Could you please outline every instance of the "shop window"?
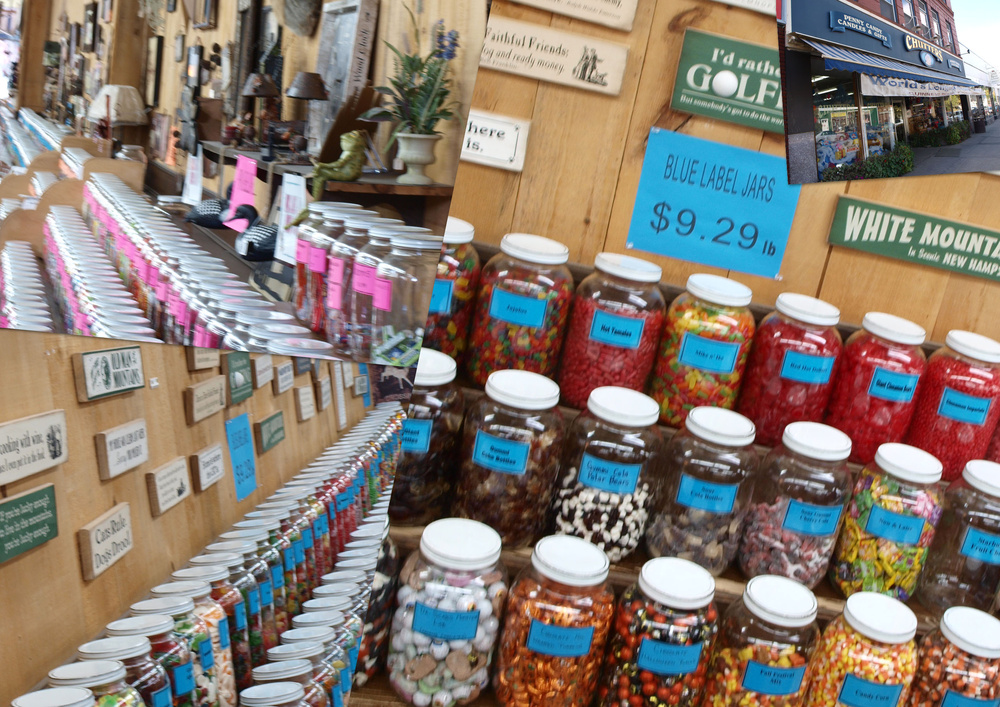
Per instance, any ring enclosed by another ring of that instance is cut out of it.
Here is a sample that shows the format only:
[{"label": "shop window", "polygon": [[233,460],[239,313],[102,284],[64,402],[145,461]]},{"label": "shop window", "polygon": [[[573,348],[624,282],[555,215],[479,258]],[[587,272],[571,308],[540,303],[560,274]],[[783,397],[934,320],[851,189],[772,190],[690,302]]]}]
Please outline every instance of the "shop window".
[{"label": "shop window", "polygon": [[929,22],[928,9],[926,0],[918,0],[919,20],[919,27],[925,33],[929,27]]},{"label": "shop window", "polygon": [[882,17],[890,20],[896,22],[897,20],[895,2],[895,0],[881,0],[881,13]]},{"label": "shop window", "polygon": [[955,47],[952,29],[950,23],[946,21],[945,24],[945,46],[953,53],[957,53],[956,47]]},{"label": "shop window", "polygon": [[819,174],[829,167],[842,166],[856,162],[861,156],[861,145],[858,120],[858,111],[854,96],[853,81],[848,75],[842,79],[832,76],[827,80],[814,83],[814,113],[817,165]]},{"label": "shop window", "polygon": [[913,4],[913,0],[901,0],[903,13],[903,26],[911,31],[917,29],[917,24]]},{"label": "shop window", "polygon": [[941,28],[939,15],[936,10],[931,10],[931,27],[933,39],[937,42],[941,42]]}]

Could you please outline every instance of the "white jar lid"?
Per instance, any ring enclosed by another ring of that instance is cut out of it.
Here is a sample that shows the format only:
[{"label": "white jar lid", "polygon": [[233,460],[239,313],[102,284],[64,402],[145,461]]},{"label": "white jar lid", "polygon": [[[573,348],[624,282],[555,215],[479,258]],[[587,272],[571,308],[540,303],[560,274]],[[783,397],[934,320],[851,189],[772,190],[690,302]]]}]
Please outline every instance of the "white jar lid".
[{"label": "white jar lid", "polygon": [[641,569],[638,580],[639,589],[647,596],[657,602],[673,609],[684,610],[695,610],[706,606],[713,601],[715,592],[715,581],[713,576],[705,569],[691,561],[675,557],[661,557],[647,561]]},{"label": "white jar lid", "polygon": [[40,690],[24,694],[11,701],[11,707],[93,707],[95,700],[93,693],[88,689],[80,687],[59,687]]},{"label": "white jar lid", "polygon": [[[122,660],[148,654],[152,651],[149,639],[143,635],[118,635],[109,633],[112,637],[88,642],[79,646],[77,652],[78,659],[82,661],[103,660]],[[170,625],[170,630],[174,629],[172,619]]]},{"label": "white jar lid", "polygon": [[262,324],[251,325],[248,329],[248,335],[255,339],[266,340],[281,339],[291,337],[306,336],[310,333],[308,329],[297,324],[289,323],[266,323]]},{"label": "white jar lid", "polygon": [[364,571],[374,571],[377,564],[377,557],[364,558],[353,557],[337,561],[335,565],[336,569],[356,569]]},{"label": "white jar lid", "polygon": [[293,628],[302,628],[319,626],[324,627],[335,627],[344,624],[344,615],[341,611],[335,610],[328,610],[326,611],[305,613],[292,617],[292,624]]},{"label": "white jar lid", "polygon": [[840,310],[832,304],[813,297],[796,293],[780,293],[776,300],[776,309],[781,313],[798,321],[819,326],[836,326],[840,319]]},{"label": "white jar lid", "polygon": [[596,269],[620,278],[636,282],[654,283],[659,282],[662,276],[662,267],[645,260],[622,254],[603,252],[596,255],[594,264]]},{"label": "white jar lid", "polygon": [[590,412],[609,423],[635,428],[648,427],[656,423],[660,413],[660,406],[655,400],[644,394],[625,387],[611,386],[604,386],[593,389],[588,399],[587,407]]},{"label": "white jar lid", "polygon": [[740,414],[723,408],[703,406],[691,410],[685,420],[685,428],[692,434],[704,440],[729,447],[744,447],[754,443],[756,428],[752,421]]},{"label": "white jar lid", "polygon": [[730,279],[710,274],[699,273],[691,275],[687,280],[686,289],[689,293],[698,299],[724,306],[742,307],[748,305],[752,299],[752,292],[749,287]]},{"label": "white jar lid", "polygon": [[248,554],[256,554],[257,548],[256,543],[248,540],[227,540],[220,542],[213,543],[205,547],[206,554],[217,555],[232,553],[241,553],[244,557]]},{"label": "white jar lid", "polygon": [[259,528],[267,531],[280,529],[281,522],[279,516],[272,516],[263,518],[246,520],[239,521],[233,524],[233,527],[239,530],[253,530]]},{"label": "white jar lid", "polygon": [[211,587],[207,581],[181,580],[157,585],[151,588],[150,593],[155,597],[163,597],[176,596],[187,597],[195,599],[210,595]]},{"label": "white jar lid", "polygon": [[332,628],[323,626],[310,627],[291,629],[281,634],[280,639],[283,645],[290,645],[298,643],[309,643],[318,642],[325,645],[332,641],[336,638],[336,631]]},{"label": "white jar lid", "polygon": [[242,567],[244,563],[243,555],[230,552],[209,552],[189,559],[189,563],[192,567],[219,566],[224,566],[230,569],[237,567]]},{"label": "white jar lid", "polygon": [[975,608],[963,606],[956,606],[945,610],[940,623],[940,629],[945,638],[959,649],[976,656],[992,660],[1000,658],[1000,620],[989,614]]},{"label": "white jar lid", "polygon": [[451,383],[455,379],[457,371],[457,363],[453,358],[439,351],[423,347],[420,352],[414,381],[414,385],[424,387],[431,387]]},{"label": "white jar lid", "polygon": [[323,643],[318,641],[300,641],[278,645],[267,650],[267,660],[271,663],[305,660],[322,655],[325,649]]},{"label": "white jar lid", "polygon": [[878,447],[874,460],[877,466],[898,479],[915,483],[926,484],[937,483],[942,478],[943,464],[935,457],[922,449],[899,443],[884,443]]},{"label": "white jar lid", "polygon": [[472,242],[475,234],[475,228],[471,223],[449,215],[447,219],[444,235],[444,243],[449,244],[462,244]]},{"label": "white jar lid", "polygon": [[310,599],[302,603],[302,609],[303,613],[316,613],[324,611],[344,611],[350,608],[351,602],[348,597],[340,596],[327,596]]},{"label": "white jar lid", "polygon": [[917,618],[911,609],[897,599],[874,592],[859,592],[852,595],[847,599],[843,613],[846,621],[852,628],[868,638],[882,643],[901,644],[913,639],[917,629]]},{"label": "white jar lid", "polygon": [[962,477],[972,487],[994,497],[1000,497],[1000,464],[985,460],[970,460],[963,469]]},{"label": "white jar lid", "polygon": [[106,633],[110,636],[154,636],[173,632],[175,623],[171,616],[162,614],[146,614],[109,622],[106,627]]},{"label": "white jar lid", "polygon": [[294,338],[274,339],[267,342],[267,351],[273,354],[293,356],[312,357],[320,356],[329,357],[333,351],[333,345],[327,342],[312,339]]},{"label": "white jar lid", "polygon": [[303,675],[311,675],[313,669],[312,664],[309,660],[298,659],[294,660],[286,660],[264,664],[252,669],[252,676],[254,680],[260,682],[281,680],[299,677]]},{"label": "white jar lid", "polygon": [[974,359],[990,363],[1000,363],[1000,343],[990,338],[972,332],[960,330],[950,330],[946,336],[945,343],[949,348],[958,353]]},{"label": "white jar lid", "polygon": [[534,411],[547,410],[556,406],[560,395],[559,386],[549,378],[533,372],[518,370],[505,370],[492,372],[487,380],[485,391],[488,396],[495,401],[518,409]]},{"label": "white jar lid", "polygon": [[362,590],[361,585],[354,583],[338,583],[336,584],[327,584],[318,586],[313,591],[313,595],[314,599],[337,597],[342,597],[355,598]]},{"label": "white jar lid", "polygon": [[864,315],[862,323],[864,329],[874,335],[893,342],[909,345],[922,345],[926,339],[926,330],[914,322],[891,314],[880,312],[869,312]]},{"label": "white jar lid", "polygon": [[192,598],[179,595],[165,596],[136,602],[129,607],[131,616],[156,615],[170,616],[172,617],[193,612],[194,608],[194,602]]},{"label": "white jar lid", "polygon": [[351,539],[377,538],[381,539],[387,519],[378,519],[379,522],[368,523],[364,522],[351,532]]},{"label": "white jar lid", "polygon": [[228,579],[229,575],[228,569],[223,564],[217,564],[213,566],[201,566],[184,568],[174,571],[171,576],[173,580],[199,580],[207,582],[220,581]]},{"label": "white jar lid", "polygon": [[274,682],[250,687],[243,690],[239,693],[240,704],[244,707],[270,707],[304,700],[305,694],[304,686],[294,682]]},{"label": "white jar lid", "polygon": [[787,424],[783,432],[782,439],[782,445],[794,452],[809,458],[822,461],[840,461],[848,458],[852,448],[852,442],[849,436],[837,429],[821,423],[802,421]]},{"label": "white jar lid", "polygon": [[750,612],[764,621],[784,627],[803,627],[815,621],[818,610],[818,603],[812,591],[795,581],[784,577],[773,575],[760,575],[752,579],[747,583],[743,596],[744,604]]},{"label": "white jar lid", "polygon": [[376,559],[379,552],[379,544],[368,547],[341,551],[343,552],[338,553],[338,558],[344,558],[345,560],[356,559]]},{"label": "white jar lid", "polygon": [[554,240],[540,236],[521,233],[512,233],[506,235],[502,238],[500,247],[502,252],[513,257],[529,262],[538,264],[559,265],[566,263],[569,258],[569,250],[567,246]]},{"label": "white jar lid", "polygon": [[365,576],[364,572],[356,570],[337,570],[321,576],[321,583],[324,585],[335,584],[345,582],[355,582],[359,583],[365,581]]},{"label": "white jar lid", "polygon": [[242,529],[224,532],[220,536],[220,542],[235,541],[251,541],[254,546],[259,542],[268,540],[269,534],[268,530],[263,527],[258,528]]},{"label": "white jar lid", "polygon": [[491,527],[474,520],[455,518],[447,518],[432,522],[425,527],[422,533],[419,547],[422,554],[429,562],[445,569],[471,571],[491,567],[499,561],[502,543],[500,535]]},{"label": "white jar lid", "polygon": [[106,685],[124,680],[126,675],[126,670],[124,664],[116,660],[101,660],[97,661],[84,661],[63,665],[53,669],[48,674],[49,682],[52,687],[90,687]]},{"label": "white jar lid", "polygon": [[604,551],[583,539],[566,535],[551,535],[543,538],[537,542],[531,556],[532,565],[542,575],[554,581],[571,586],[595,586],[605,581],[609,572],[610,562]]}]

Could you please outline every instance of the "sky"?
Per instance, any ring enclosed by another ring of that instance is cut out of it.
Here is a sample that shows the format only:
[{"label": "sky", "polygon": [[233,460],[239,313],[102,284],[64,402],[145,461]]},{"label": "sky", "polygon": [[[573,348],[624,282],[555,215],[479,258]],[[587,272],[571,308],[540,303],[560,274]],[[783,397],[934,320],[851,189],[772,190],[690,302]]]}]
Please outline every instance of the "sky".
[{"label": "sky", "polygon": [[985,70],[987,61],[1000,72],[1000,41],[1000,0],[950,0],[955,16],[955,24],[959,42],[972,50],[973,54],[963,55],[963,59],[969,64]]}]

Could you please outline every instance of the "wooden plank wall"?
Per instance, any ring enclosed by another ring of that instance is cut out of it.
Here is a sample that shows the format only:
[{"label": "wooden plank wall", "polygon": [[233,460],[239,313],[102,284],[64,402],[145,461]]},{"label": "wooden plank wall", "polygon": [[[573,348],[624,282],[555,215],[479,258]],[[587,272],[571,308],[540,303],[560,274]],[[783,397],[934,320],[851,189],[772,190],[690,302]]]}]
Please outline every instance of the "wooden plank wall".
[{"label": "wooden plank wall", "polygon": [[[775,20],[769,16],[707,0],[640,0],[634,30],[626,33],[500,0],[493,0],[492,13],[628,45],[630,52],[621,96],[611,97],[485,69],[480,70],[472,103],[475,108],[533,121],[523,174],[461,162],[451,213],[477,225],[477,240],[497,245],[505,232],[535,232],[567,243],[573,262],[591,265],[596,252],[624,250],[649,130],[652,126],[784,157],[784,141],[780,135],[673,111],[669,106],[685,29],[691,27],[751,42],[776,46]],[[848,183],[803,186],[779,281],[730,272],[730,276],[751,286],[757,303],[772,304],[779,292],[794,291],[824,297],[841,308],[844,322],[858,325],[866,311],[881,310],[908,317],[926,327],[932,340],[942,341],[949,328],[967,328],[1000,338],[1000,318],[992,299],[1000,294],[1000,284],[827,246],[827,234],[840,193],[993,228],[1000,228],[1000,178],[982,173]],[[635,252],[663,266],[665,283],[681,286],[692,272],[727,272],[684,261]]]},{"label": "wooden plank wall", "polygon": [[[146,389],[84,404],[76,401],[71,361],[73,353],[121,346],[120,342],[0,330],[3,364],[0,368],[0,423],[56,409],[67,410],[69,461],[53,469],[0,488],[0,496],[5,498],[50,482],[55,485],[59,537],[0,566],[0,622],[7,638],[0,646],[0,704],[6,704],[44,678],[49,669],[74,658],[76,646],[99,635],[105,624],[121,615],[153,585],[170,580],[168,575],[303,468],[365,415],[362,399],[345,390],[349,427],[337,434],[336,402],[306,423],[297,423],[293,390],[274,397],[270,384],[255,391],[251,399],[189,427],[185,420],[183,389],[188,385],[219,374],[219,368],[189,374],[184,347],[142,344]],[[181,455],[188,456],[215,442],[223,443],[227,476],[203,493],[197,492],[158,518],[152,518],[144,475]],[[259,489],[248,498],[237,504],[223,422],[247,412],[252,424],[278,409],[283,411],[287,438],[262,456],[255,451]],[[83,582],[76,534],[80,528],[121,502],[130,502],[135,547],[93,582]],[[94,434],[139,418],[146,418],[151,456],[148,462],[106,483],[99,479]],[[295,386],[312,385],[311,373],[295,376]],[[275,364],[288,359],[274,356]]]}]

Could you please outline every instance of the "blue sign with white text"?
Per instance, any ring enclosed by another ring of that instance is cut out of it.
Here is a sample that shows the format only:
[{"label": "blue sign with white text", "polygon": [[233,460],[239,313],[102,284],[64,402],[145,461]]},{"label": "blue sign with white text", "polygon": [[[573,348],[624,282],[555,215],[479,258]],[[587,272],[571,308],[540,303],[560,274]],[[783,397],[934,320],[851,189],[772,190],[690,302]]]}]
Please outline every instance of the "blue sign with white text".
[{"label": "blue sign with white text", "polygon": [[255,466],[253,437],[251,431],[248,415],[245,413],[235,418],[225,422],[225,427],[232,469],[235,482],[237,501],[242,501],[254,492],[257,486]]}]

